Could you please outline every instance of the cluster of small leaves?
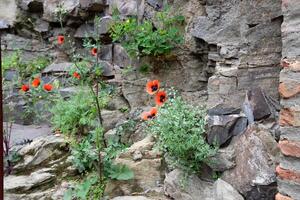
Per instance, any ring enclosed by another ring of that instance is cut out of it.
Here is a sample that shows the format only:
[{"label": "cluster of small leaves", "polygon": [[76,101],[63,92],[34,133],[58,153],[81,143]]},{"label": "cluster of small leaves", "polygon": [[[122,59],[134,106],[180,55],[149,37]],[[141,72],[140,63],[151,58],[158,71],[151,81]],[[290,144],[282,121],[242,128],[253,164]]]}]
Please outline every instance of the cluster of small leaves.
[{"label": "cluster of small leaves", "polygon": [[96,199],[101,199],[104,189],[104,184],[102,184],[100,183],[98,178],[97,175],[93,174],[89,176],[84,180],[84,181],[76,185],[75,187],[68,190],[67,191],[64,195],[64,200],[71,200],[75,198],[79,200]]},{"label": "cluster of small leaves", "polygon": [[205,109],[198,107],[194,107],[185,103],[181,97],[175,97],[171,98],[160,108],[159,115],[154,120],[149,122],[149,131],[157,136],[161,150],[171,159],[173,164],[187,172],[196,172],[200,170],[202,163],[207,161],[207,159],[215,154],[216,149],[207,144],[204,137],[206,121],[205,120]]},{"label": "cluster of small leaves", "polygon": [[12,70],[16,70],[18,74],[20,80],[23,80],[29,77],[32,77],[41,72],[44,68],[50,64],[50,59],[46,57],[38,57],[34,59],[30,60],[26,62],[22,60],[21,53],[23,53],[19,50],[12,54],[4,57],[3,59],[2,68],[2,69],[5,74],[5,71],[10,69]]},{"label": "cluster of small leaves", "polygon": [[87,137],[83,139],[77,144],[73,144],[71,148],[72,162],[73,164],[80,173],[82,173],[85,171],[87,171],[93,168],[93,165],[97,162],[99,158],[97,153],[96,148],[94,148],[91,138]]},{"label": "cluster of small leaves", "polygon": [[140,24],[136,18],[129,18],[125,20],[120,19],[117,15],[113,17],[114,20],[111,26],[110,32],[112,38],[114,42],[120,42],[126,49],[131,56],[159,56],[169,54],[175,47],[183,42],[183,37],[176,25],[184,22],[184,17],[182,16],[169,17],[167,11],[162,12],[158,12],[156,16],[156,21],[158,21],[158,25],[154,26],[150,20],[145,20],[142,22]]},{"label": "cluster of small leaves", "polygon": [[96,111],[92,95],[88,92],[83,91],[79,91],[78,93],[68,99],[69,100],[60,99],[57,103],[51,110],[53,114],[52,121],[54,128],[60,130],[63,134],[68,135],[85,134],[85,128],[94,127],[97,122],[96,119]]}]

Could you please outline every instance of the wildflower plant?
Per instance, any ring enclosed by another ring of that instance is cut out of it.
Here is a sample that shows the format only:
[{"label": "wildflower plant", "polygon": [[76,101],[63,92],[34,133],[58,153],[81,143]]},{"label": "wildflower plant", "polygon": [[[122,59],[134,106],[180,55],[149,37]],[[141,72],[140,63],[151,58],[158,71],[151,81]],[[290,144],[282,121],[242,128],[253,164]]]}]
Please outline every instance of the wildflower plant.
[{"label": "wildflower plant", "polygon": [[147,91],[150,95],[155,91],[155,98],[156,104],[160,107],[156,108],[152,108],[149,112],[144,112],[142,115],[142,119],[147,120],[148,132],[156,136],[158,141],[158,146],[165,154],[171,162],[170,164],[176,167],[180,168],[186,172],[191,173],[199,172],[203,163],[208,162],[208,159],[216,153],[216,148],[209,145],[205,140],[206,112],[203,107],[194,107],[186,103],[181,97],[177,95],[177,92],[173,89],[169,91],[168,100],[167,99],[167,92],[160,90],[156,81],[151,81],[147,83]]}]

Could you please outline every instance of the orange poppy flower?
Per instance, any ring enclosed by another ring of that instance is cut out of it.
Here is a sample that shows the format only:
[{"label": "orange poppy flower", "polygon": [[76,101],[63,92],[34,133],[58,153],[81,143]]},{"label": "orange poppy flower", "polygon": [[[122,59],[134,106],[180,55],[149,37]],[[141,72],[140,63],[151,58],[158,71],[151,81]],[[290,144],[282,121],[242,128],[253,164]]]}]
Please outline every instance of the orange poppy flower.
[{"label": "orange poppy flower", "polygon": [[154,81],[149,81],[146,85],[146,89],[147,93],[149,93],[151,95],[155,94],[159,89],[160,87],[160,82],[157,80],[152,80]]},{"label": "orange poppy flower", "polygon": [[142,119],[145,120],[149,120],[155,118],[157,114],[157,109],[158,108],[154,107],[148,112],[143,112],[142,115]]},{"label": "orange poppy flower", "polygon": [[35,78],[32,83],[32,86],[36,88],[37,87],[40,85],[40,79],[39,78]]},{"label": "orange poppy flower", "polygon": [[74,72],[73,75],[75,78],[80,79],[80,74],[78,72]]},{"label": "orange poppy flower", "polygon": [[167,100],[167,96],[166,92],[162,91],[160,91],[156,94],[155,99],[156,104],[160,106],[164,104],[163,103]]},{"label": "orange poppy flower", "polygon": [[29,89],[29,85],[25,84],[21,86],[21,90],[25,92],[29,91],[30,87]]},{"label": "orange poppy flower", "polygon": [[50,84],[46,84],[42,87],[47,91],[51,91],[53,88],[54,87]]},{"label": "orange poppy flower", "polygon": [[64,36],[60,35],[57,37],[58,44],[61,45],[64,43],[64,38],[65,40]]},{"label": "orange poppy flower", "polygon": [[97,56],[97,48],[92,48],[91,53],[93,56]]}]

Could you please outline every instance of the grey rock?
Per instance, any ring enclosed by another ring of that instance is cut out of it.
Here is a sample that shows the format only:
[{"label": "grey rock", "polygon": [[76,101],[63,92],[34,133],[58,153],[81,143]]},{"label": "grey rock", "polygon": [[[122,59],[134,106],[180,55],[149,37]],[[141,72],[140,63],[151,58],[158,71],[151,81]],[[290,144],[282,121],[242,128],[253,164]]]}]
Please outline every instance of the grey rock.
[{"label": "grey rock", "polygon": [[96,27],[97,29],[97,33],[102,34],[108,34],[112,20],[112,17],[110,16],[105,16],[101,18],[99,22],[98,27]]},{"label": "grey rock", "polygon": [[236,162],[235,161],[236,157],[236,153],[234,148],[231,144],[227,147],[218,149],[217,153],[211,158],[209,160],[207,163],[208,166],[215,171],[225,171],[232,168],[236,166]]},{"label": "grey rock", "polygon": [[296,200],[300,199],[299,198],[300,190],[300,184],[296,182],[289,181],[283,180],[279,178],[277,179],[278,189],[281,194],[286,194],[290,196],[292,198]]},{"label": "grey rock", "polygon": [[4,0],[0,1],[0,18],[2,22],[3,28],[7,27],[7,25],[9,26],[13,26],[16,21],[17,16],[18,12],[17,5],[15,0]]},{"label": "grey rock", "polygon": [[153,7],[154,8],[158,10],[158,9],[162,9],[163,7],[163,0],[147,0],[147,3]]},{"label": "grey rock", "polygon": [[107,5],[107,1],[105,0],[79,0],[80,2],[80,8],[84,10],[87,10],[96,12],[100,12],[104,10]]},{"label": "grey rock", "polygon": [[41,72],[45,74],[49,74],[54,73],[52,74],[58,73],[69,72],[69,71],[73,65],[73,63],[65,62],[63,63],[53,63],[47,67]]},{"label": "grey rock", "polygon": [[102,68],[102,74],[104,77],[113,78],[114,78],[115,73],[114,66],[110,63],[106,61],[99,61],[99,64]]},{"label": "grey rock", "polygon": [[180,185],[181,180],[183,180],[184,176],[183,172],[177,169],[176,169],[166,175],[166,178],[164,182],[164,188],[165,194],[176,200],[200,200],[198,199],[205,200],[214,200],[213,191],[213,184],[209,182],[203,181],[195,175],[188,176],[186,181],[185,188]]},{"label": "grey rock", "polygon": [[131,60],[125,49],[119,44],[114,44],[113,49],[113,62],[114,64],[119,66],[121,68],[125,68],[131,65]]},{"label": "grey rock", "polygon": [[208,127],[207,139],[209,144],[213,144],[215,143],[221,146],[221,145],[225,143],[236,133],[232,132],[233,129],[237,121],[237,120],[241,118],[241,116],[237,114],[232,114],[234,115],[222,115],[218,116],[218,115],[209,116],[208,119]]},{"label": "grey rock", "polygon": [[267,130],[257,128],[255,125],[250,125],[244,134],[237,136],[231,141],[233,146],[238,155],[236,158],[236,167],[232,169],[225,171],[222,176],[222,179],[230,184],[235,188],[241,193],[245,195],[247,192],[252,191],[253,187],[257,185],[263,186],[267,186],[275,182],[276,182],[276,175],[274,170],[275,168],[276,158],[279,152],[276,142],[271,135]]},{"label": "grey rock", "polygon": [[104,135],[105,139],[107,143],[108,144],[115,143],[119,142],[119,138],[120,139],[117,133],[117,130],[115,129],[114,129],[107,131]]},{"label": "grey rock", "polygon": [[149,198],[142,196],[122,196],[120,197],[116,197],[111,200],[151,200]]},{"label": "grey rock", "polygon": [[221,179],[218,179],[214,184],[214,188],[215,200],[244,200],[243,196],[238,193],[230,184]]},{"label": "grey rock", "polygon": [[32,13],[39,13],[43,12],[43,1],[45,0],[19,0],[18,3],[19,7],[24,10]]},{"label": "grey rock", "polygon": [[[24,171],[32,171],[35,169],[43,167],[41,166],[48,167],[57,167],[57,170],[62,165],[69,164],[63,161],[65,161],[69,155],[68,150],[68,146],[66,142],[62,137],[58,137],[53,135],[49,136],[46,136],[36,139],[32,142],[21,149],[18,152],[22,159],[14,168],[14,173],[24,173]],[[52,161],[61,162],[61,165],[60,164],[56,166],[50,166]]]},{"label": "grey rock", "polygon": [[74,37],[76,38],[80,38],[91,37],[94,33],[94,28],[92,24],[82,24],[76,31]]},{"label": "grey rock", "polygon": [[43,19],[49,22],[58,22],[58,18],[56,16],[56,10],[58,6],[58,5],[62,5],[62,8],[66,11],[67,15],[76,16],[77,14],[77,9],[75,9],[79,7],[79,0],[44,0],[43,5],[43,11],[44,9],[43,15]]},{"label": "grey rock", "polygon": [[109,45],[102,45],[100,50],[99,55],[100,59],[105,61],[112,62],[112,52],[113,54],[112,47],[113,45],[111,44],[107,44]]},{"label": "grey rock", "polygon": [[103,127],[105,131],[107,131],[114,128],[117,123],[121,120],[124,119],[124,114],[119,111],[111,111],[107,110],[103,110],[101,111],[101,115],[103,122]]},{"label": "grey rock", "polygon": [[241,110],[240,108],[232,107],[225,107],[224,105],[220,104],[208,110],[208,115],[223,115],[238,114],[242,111]]},{"label": "grey rock", "polygon": [[4,178],[4,183],[5,181],[4,187],[4,191],[9,192],[14,192],[18,193],[27,192],[37,187],[50,186],[52,181],[54,181],[55,177],[55,176],[49,173],[41,171],[36,171],[38,172],[34,172],[27,176],[17,176],[11,175]]},{"label": "grey rock", "polygon": [[136,16],[137,14],[137,1],[133,0],[111,0],[110,3],[110,8],[117,8],[121,15],[128,16]]},{"label": "grey rock", "polygon": [[35,27],[34,25],[34,30],[40,33],[43,33],[49,31],[49,23],[40,19],[39,19],[34,23]]},{"label": "grey rock", "polygon": [[245,196],[245,199],[261,200],[262,199],[275,199],[275,195],[278,193],[277,184],[278,183],[272,183],[268,185],[256,185],[252,187],[251,191],[248,191]]},{"label": "grey rock", "polygon": [[266,99],[264,93],[261,89],[262,88],[256,88],[249,90],[247,93],[248,102],[249,102],[252,108],[255,121],[256,120],[260,120],[266,118],[271,115],[271,111]]}]

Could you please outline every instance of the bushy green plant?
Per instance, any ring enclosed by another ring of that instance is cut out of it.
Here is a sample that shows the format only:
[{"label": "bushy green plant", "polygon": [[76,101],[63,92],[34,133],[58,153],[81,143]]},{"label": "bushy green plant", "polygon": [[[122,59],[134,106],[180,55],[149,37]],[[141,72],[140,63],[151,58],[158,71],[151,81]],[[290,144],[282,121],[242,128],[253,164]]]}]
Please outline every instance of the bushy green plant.
[{"label": "bushy green plant", "polygon": [[80,173],[92,169],[94,164],[98,161],[99,158],[97,152],[96,147],[95,149],[90,138],[88,137],[87,137],[77,144],[73,144],[71,148],[71,152],[73,165],[77,168]]},{"label": "bushy green plant", "polygon": [[81,134],[85,133],[85,128],[92,127],[96,124],[96,110],[94,104],[93,97],[89,93],[84,91],[80,91],[69,99],[67,100],[61,99],[51,110],[53,115],[52,119],[52,123],[55,129],[59,129],[63,134],[69,135],[73,135],[77,133],[81,133]]},{"label": "bushy green plant", "polygon": [[21,56],[22,52],[19,50],[17,51],[16,51],[12,54],[3,58],[3,70],[5,71],[9,69],[15,70],[18,72],[20,80],[26,79],[26,78],[34,76],[36,74],[40,73],[44,68],[50,64],[50,59],[46,57],[42,57],[42,56],[32,59],[26,62],[24,61],[23,60]]},{"label": "bushy green plant", "polygon": [[[183,101],[181,97],[170,98],[159,110],[158,115],[154,120],[150,121],[149,131],[152,133],[157,135],[159,146],[164,153],[171,159],[174,165],[188,172],[195,172],[199,171],[202,163],[215,153],[216,149],[208,144],[207,143],[204,138],[206,121],[205,118],[205,109],[198,107],[194,107]],[[173,97],[174,95],[168,95]]]},{"label": "bushy green plant", "polygon": [[179,44],[183,43],[183,37],[179,30],[175,25],[184,21],[184,17],[182,16],[169,17],[167,11],[157,13],[155,21],[158,21],[158,24],[155,28],[150,20],[144,20],[143,22],[139,23],[136,18],[130,18],[124,21],[117,16],[114,16],[114,21],[111,26],[110,32],[112,38],[114,42],[118,41],[123,45],[131,56],[159,56],[163,55],[168,54]]}]

